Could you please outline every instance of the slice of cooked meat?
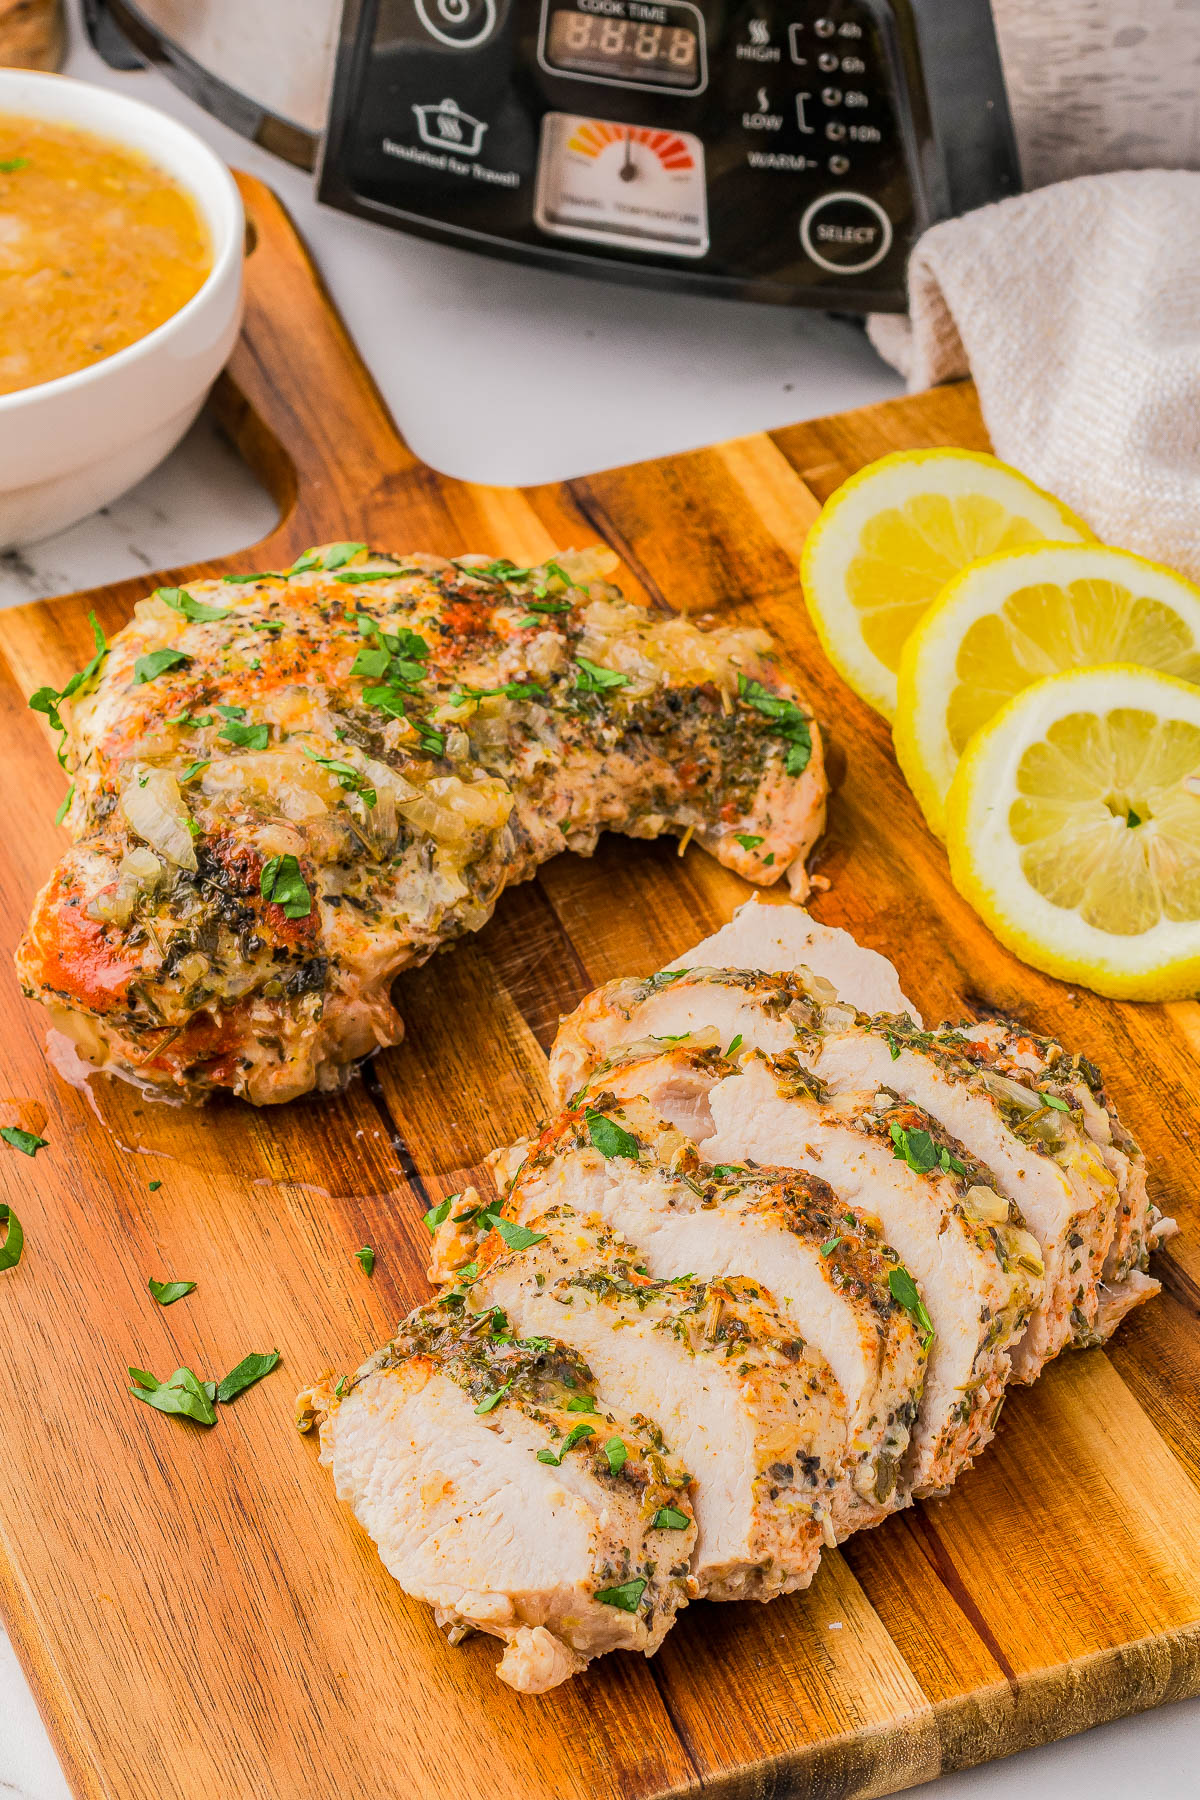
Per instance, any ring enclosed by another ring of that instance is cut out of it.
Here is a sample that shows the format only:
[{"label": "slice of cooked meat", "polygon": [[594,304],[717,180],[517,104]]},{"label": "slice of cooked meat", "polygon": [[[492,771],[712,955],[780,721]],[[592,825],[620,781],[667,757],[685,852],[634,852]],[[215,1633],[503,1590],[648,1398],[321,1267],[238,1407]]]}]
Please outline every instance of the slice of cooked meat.
[{"label": "slice of cooked meat", "polygon": [[923,1033],[906,1018],[876,1018],[826,1033],[811,1058],[811,1066],[832,1091],[887,1090],[922,1107],[989,1169],[998,1190],[1015,1204],[1040,1246],[1045,1272],[1045,1291],[1012,1358],[1013,1378],[1028,1383],[1065,1345],[1094,1343],[1102,1272],[1118,1202],[1117,1182],[1077,1115],[1053,1094],[1049,1101],[1026,1077],[1023,1083],[983,1068],[965,1052],[965,1041],[952,1032]]},{"label": "slice of cooked meat", "polygon": [[698,1536],[691,1569],[702,1594],[719,1599],[770,1598],[810,1583],[824,1543],[836,1541],[831,1502],[841,1479],[847,1419],[842,1394],[824,1358],[782,1317],[760,1285],[742,1277],[700,1281],[689,1271],[666,1280],[643,1274],[640,1252],[595,1215],[556,1205],[518,1228],[523,1249],[507,1248],[503,1219],[483,1243],[471,1301],[500,1307],[523,1335],[552,1334],[573,1347],[594,1371],[596,1404],[651,1418],[693,1477]]},{"label": "slice of cooked meat", "polygon": [[866,1013],[908,1013],[920,1023],[920,1012],[902,993],[895,968],[883,955],[859,944],[849,932],[820,924],[800,906],[786,903],[770,904],[753,897],[737,910],[729,923],[668,965],[671,969],[700,966],[747,969],[771,973],[787,972],[804,968],[829,983],[843,1000]]},{"label": "slice of cooked meat", "polygon": [[38,897],[17,961],[22,982],[97,1063],[191,1096],[226,1086],[261,1104],[340,1084],[350,1063],[402,1031],[388,994],[394,975],[487,920],[501,890],[565,847],[589,854],[602,830],[693,836],[732,870],[767,884],[805,856],[822,828],[826,787],[817,725],[775,674],[765,633],[699,626],[631,604],[603,578],[615,559],[589,551],[524,571],[482,559],[391,558],[345,544],[302,556],[293,573],[155,592],[63,695],[41,689],[34,703],[66,727],[65,757],[75,788],[66,818],[76,840]]},{"label": "slice of cooked meat", "polygon": [[888,1092],[922,1107],[987,1167],[1000,1192],[1016,1204],[1041,1247],[1046,1276],[1044,1293],[1013,1356],[1013,1376],[1027,1382],[1066,1344],[1094,1342],[1101,1280],[1118,1204],[1117,1182],[1074,1111],[1052,1094],[1049,1101],[1034,1088],[978,1066],[964,1040],[948,1030],[924,1032],[906,1016],[869,1018],[840,1003],[822,1005],[828,985],[803,971],[770,976],[749,971],[693,969],[641,982],[611,983],[595,992],[561,1025],[551,1062],[552,1086],[580,1088],[622,1044],[647,1055],[659,1044],[682,1038],[697,1046],[736,1045],[740,1056],[756,1049],[774,1057],[796,1051],[832,1093]]},{"label": "slice of cooked meat", "polygon": [[793,1051],[822,1026],[821,1002],[836,999],[833,987],[803,969],[782,974],[701,965],[662,972],[644,979],[613,980],[592,992],[559,1026],[550,1058],[550,1090],[558,1104],[565,1104],[576,1090],[593,1078],[615,1052],[649,1054],[685,1037],[695,1047],[760,1049],[772,1055]]},{"label": "slice of cooked meat", "polygon": [[990,1173],[926,1114],[886,1093],[828,1096],[817,1078],[795,1057],[768,1059],[755,1052],[737,1067],[719,1053],[681,1047],[648,1060],[612,1064],[599,1080],[622,1099],[643,1096],[667,1119],[698,1139],[701,1156],[714,1163],[753,1163],[810,1170],[828,1182],[841,1201],[871,1217],[916,1287],[897,1276],[898,1297],[908,1297],[921,1323],[933,1331],[924,1394],[906,1473],[916,1494],[941,1491],[992,1437],[1015,1345],[1040,1299],[1043,1275],[1039,1249],[1011,1203],[996,1191]]},{"label": "slice of cooked meat", "polygon": [[1026,1085],[1032,1074],[1039,1092],[1073,1107],[1116,1181],[1120,1200],[1113,1213],[1094,1329],[1096,1337],[1106,1339],[1129,1310],[1158,1292],[1160,1284],[1147,1276],[1149,1254],[1178,1230],[1175,1221],[1165,1217],[1148,1196],[1145,1156],[1108,1098],[1099,1069],[1083,1055],[1070,1055],[1056,1040],[1031,1034],[1014,1021],[998,1019],[939,1029],[939,1034],[955,1033],[964,1039],[964,1052],[995,1073]]},{"label": "slice of cooked meat", "polygon": [[523,1692],[539,1692],[558,1684],[604,1651],[621,1648],[652,1654],[693,1589],[688,1566],[696,1535],[686,1474],[647,1424],[603,1407],[582,1435],[577,1401],[595,1391],[592,1372],[575,1353],[556,1340],[519,1341],[498,1312],[470,1313],[457,1294],[412,1312],[393,1341],[370,1359],[339,1395],[328,1390],[301,1396],[302,1424],[321,1416],[321,1461],[332,1468],[337,1491],[375,1542],[386,1567],[407,1593],[434,1606],[455,1641],[472,1628],[493,1634],[507,1644],[498,1675]]},{"label": "slice of cooked meat", "polygon": [[847,1481],[830,1497],[837,1536],[874,1523],[908,1499],[897,1479],[921,1396],[927,1353],[920,1332],[890,1290],[891,1254],[876,1230],[846,1208],[825,1182],[803,1172],[707,1166],[691,1142],[640,1100],[623,1103],[601,1091],[585,1107],[560,1115],[528,1149],[506,1194],[502,1216],[526,1224],[560,1204],[599,1216],[637,1248],[641,1265],[657,1280],[685,1268],[704,1282],[746,1276],[768,1292],[782,1315],[825,1357],[846,1398],[847,1436],[842,1463]]}]

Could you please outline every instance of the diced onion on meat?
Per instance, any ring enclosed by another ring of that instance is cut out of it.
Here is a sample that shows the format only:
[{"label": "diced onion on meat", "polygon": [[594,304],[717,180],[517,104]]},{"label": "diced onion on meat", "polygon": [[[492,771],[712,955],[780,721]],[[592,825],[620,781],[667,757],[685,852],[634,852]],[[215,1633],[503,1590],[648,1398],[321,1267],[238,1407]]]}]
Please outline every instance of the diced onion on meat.
[{"label": "diced onion on meat", "polygon": [[457,846],[466,843],[480,829],[499,830],[507,820],[513,804],[512,795],[504,782],[491,778],[468,784],[455,777],[433,777],[414,799],[402,802],[399,809],[401,816],[418,830],[431,835],[440,845]]},{"label": "diced onion on meat", "polygon": [[93,916],[107,923],[125,926],[130,922],[138,899],[145,894],[153,894],[162,883],[165,871],[158,857],[151,850],[139,845],[128,850],[118,866],[118,880],[115,889],[103,891],[96,897],[91,909]]},{"label": "diced onion on meat", "polygon": [[120,809],[131,830],[161,856],[176,866],[194,872],[198,865],[192,837],[188,827],[189,813],[176,778],[170,771],[159,768],[145,769],[135,766],[121,795]]}]

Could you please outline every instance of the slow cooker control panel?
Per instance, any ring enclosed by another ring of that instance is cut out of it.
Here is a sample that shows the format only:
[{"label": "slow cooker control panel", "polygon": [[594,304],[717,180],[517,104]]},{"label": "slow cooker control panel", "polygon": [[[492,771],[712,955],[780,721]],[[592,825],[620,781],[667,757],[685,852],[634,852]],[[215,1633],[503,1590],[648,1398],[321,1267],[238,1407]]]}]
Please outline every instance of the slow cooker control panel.
[{"label": "slow cooker control panel", "polygon": [[734,7],[715,0],[352,0],[339,65],[320,194],[335,204],[495,251],[579,268],[602,262],[605,272],[681,277],[690,286],[851,308],[899,305],[908,250],[928,215],[919,172],[928,123],[920,74],[889,0],[748,0]]}]

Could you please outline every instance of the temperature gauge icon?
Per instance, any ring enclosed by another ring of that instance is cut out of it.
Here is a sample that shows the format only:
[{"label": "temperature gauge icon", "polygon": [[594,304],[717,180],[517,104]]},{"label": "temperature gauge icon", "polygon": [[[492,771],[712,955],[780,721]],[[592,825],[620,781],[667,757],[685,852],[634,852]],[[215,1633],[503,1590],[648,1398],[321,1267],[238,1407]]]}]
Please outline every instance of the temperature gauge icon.
[{"label": "temperature gauge icon", "polygon": [[543,231],[556,236],[690,257],[702,256],[709,246],[703,145],[689,133],[550,112],[543,120],[535,208],[535,221]]}]

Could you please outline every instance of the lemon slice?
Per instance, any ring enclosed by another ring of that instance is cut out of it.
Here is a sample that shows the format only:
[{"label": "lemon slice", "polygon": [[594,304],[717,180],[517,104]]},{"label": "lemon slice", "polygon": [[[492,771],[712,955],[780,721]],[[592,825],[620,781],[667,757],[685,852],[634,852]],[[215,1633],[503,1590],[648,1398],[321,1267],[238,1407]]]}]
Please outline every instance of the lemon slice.
[{"label": "lemon slice", "polygon": [[947,841],[954,884],[1004,944],[1032,966],[1110,997],[1161,1001],[1195,994],[1200,987],[1200,690],[1171,676],[1126,665],[1109,665],[1049,677],[1022,690],[970,740],[953,779],[947,801]]},{"label": "lemon slice", "polygon": [[957,449],[900,452],[869,465],[833,493],[805,542],[800,574],[807,606],[827,655],[856,693],[891,720],[896,710],[898,668],[905,641],[934,597],[968,562],[1025,544],[1048,540],[1082,542],[1094,539],[1088,527],[1060,502],[993,457]]},{"label": "lemon slice", "polygon": [[899,764],[933,831],[945,835],[945,798],[957,763],[970,737],[1022,688],[1049,675],[1109,662],[1136,664],[1200,684],[1200,590],[1172,571],[1129,553],[1095,544],[1029,546],[975,563],[950,582],[914,629],[902,651],[894,732]]}]

